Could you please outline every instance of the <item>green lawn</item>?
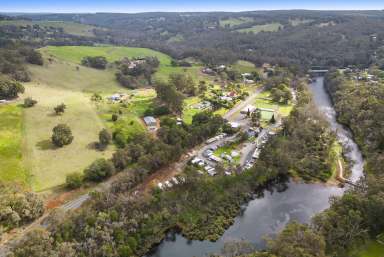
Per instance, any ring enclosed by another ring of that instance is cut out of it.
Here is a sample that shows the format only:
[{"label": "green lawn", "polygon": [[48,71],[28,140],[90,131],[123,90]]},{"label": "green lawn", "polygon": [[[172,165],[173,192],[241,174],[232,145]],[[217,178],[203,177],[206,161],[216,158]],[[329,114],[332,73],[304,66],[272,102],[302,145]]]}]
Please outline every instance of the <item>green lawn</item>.
[{"label": "green lawn", "polygon": [[42,27],[48,27],[63,28],[64,32],[68,33],[69,34],[81,36],[87,36],[91,37],[94,36],[93,29],[97,27],[89,25],[82,24],[73,22],[53,21],[38,21],[16,20],[2,20],[4,21],[0,21],[0,26],[3,25],[15,25],[17,26],[38,25]]},{"label": "green lawn", "polygon": [[371,240],[354,256],[359,257],[383,257],[384,255],[384,245],[381,244],[373,240]]},{"label": "green lawn", "polygon": [[227,26],[231,27],[243,24],[243,23],[252,22],[253,20],[253,18],[249,17],[242,17],[238,18],[222,19],[221,18],[220,23],[219,21],[221,27],[225,27]]},{"label": "green lawn", "polygon": [[0,181],[15,181],[27,184],[28,180],[28,174],[23,164],[22,157],[22,124],[23,108],[15,104],[11,104],[9,105],[0,105],[0,177]]},{"label": "green lawn", "polygon": [[[281,116],[286,117],[289,115],[293,108],[293,104],[291,103],[287,104],[283,104],[277,103],[271,100],[270,97],[270,92],[268,91],[263,91],[258,97],[255,102],[255,106],[259,108],[264,108],[277,110]],[[266,112],[262,112],[262,116],[265,113],[265,118],[269,118],[270,119],[272,115],[270,112]]]},{"label": "green lawn", "polygon": [[262,32],[275,32],[283,28],[283,25],[279,23],[271,23],[267,24],[261,25],[256,25],[249,28],[247,28],[236,30],[236,31],[244,33],[248,33],[250,32],[256,34]]},{"label": "green lawn", "polygon": [[256,68],[254,64],[250,62],[242,60],[238,60],[234,65],[233,63],[232,68],[240,72],[241,73],[249,73],[253,71],[256,71]]},{"label": "green lawn", "polygon": [[[101,103],[97,103],[96,106],[99,115],[108,128],[112,131],[118,130],[128,139],[134,135],[144,132],[146,129],[141,119],[144,115],[145,111],[151,106],[156,95],[154,89],[140,89],[138,90],[133,90],[131,94],[132,96],[127,102],[123,104],[117,103],[109,103],[108,101],[104,101]],[[120,109],[119,119],[114,123],[111,119],[113,113],[118,114]]]}]

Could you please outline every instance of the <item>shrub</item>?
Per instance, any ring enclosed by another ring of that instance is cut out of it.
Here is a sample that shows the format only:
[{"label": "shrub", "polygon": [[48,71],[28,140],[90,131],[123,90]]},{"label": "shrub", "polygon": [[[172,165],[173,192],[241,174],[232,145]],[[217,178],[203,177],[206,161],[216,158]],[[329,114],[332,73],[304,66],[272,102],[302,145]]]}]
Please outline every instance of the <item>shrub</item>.
[{"label": "shrub", "polygon": [[116,114],[112,114],[112,117],[111,118],[113,122],[117,121],[118,117],[118,115]]},{"label": "shrub", "polygon": [[83,182],[83,177],[80,173],[76,172],[74,173],[68,174],[66,177],[66,187],[70,189],[75,189],[81,187],[81,186]]},{"label": "shrub", "polygon": [[82,59],[82,65],[98,69],[105,69],[108,62],[104,56],[94,56],[96,57],[87,56]]},{"label": "shrub", "polygon": [[60,147],[65,146],[63,145],[68,145],[72,142],[74,137],[73,138],[72,133],[69,127],[65,124],[59,124],[53,128],[52,143],[57,146]]},{"label": "shrub", "polygon": [[58,104],[55,108],[54,106],[54,110],[57,116],[58,115],[64,113],[65,109],[66,109],[66,105],[63,103],[59,105]]},{"label": "shrub", "polygon": [[100,149],[104,149],[111,141],[112,138],[109,132],[105,129],[104,129],[99,132],[99,144],[98,144]]},{"label": "shrub", "polygon": [[104,159],[98,159],[92,163],[89,167],[85,169],[84,173],[85,175],[85,179],[92,181],[99,182],[109,177],[113,174],[115,170],[113,165],[111,162]]},{"label": "shrub", "polygon": [[32,98],[29,97],[24,99],[24,104],[22,105],[26,108],[33,107],[37,102],[37,101],[32,99]]},{"label": "shrub", "polygon": [[0,99],[12,99],[17,97],[19,93],[24,93],[24,87],[19,82],[10,80],[8,79],[0,79]]}]

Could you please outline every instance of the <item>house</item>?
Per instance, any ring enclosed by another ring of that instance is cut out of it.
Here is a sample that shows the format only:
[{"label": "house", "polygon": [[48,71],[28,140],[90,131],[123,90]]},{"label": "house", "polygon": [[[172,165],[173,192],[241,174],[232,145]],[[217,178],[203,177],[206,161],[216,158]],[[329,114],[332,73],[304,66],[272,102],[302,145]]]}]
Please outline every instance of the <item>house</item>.
[{"label": "house", "polygon": [[206,68],[208,67],[204,68],[203,67],[202,72],[209,75],[213,75],[215,72],[210,68]]},{"label": "house", "polygon": [[114,94],[109,97],[108,98],[109,100],[114,101],[119,101],[121,98],[120,94]]},{"label": "house", "polygon": [[236,129],[240,127],[240,124],[236,122],[229,122],[229,126],[230,125],[232,129]]},{"label": "house", "polygon": [[248,79],[244,79],[244,83],[247,84],[252,84],[256,82],[253,80]]},{"label": "house", "polygon": [[221,95],[220,100],[224,101],[228,101],[229,102],[233,100],[231,97],[227,96],[222,96]]},{"label": "house", "polygon": [[151,116],[148,116],[144,117],[144,122],[150,131],[151,130],[156,130],[157,128],[157,122],[155,118]]}]

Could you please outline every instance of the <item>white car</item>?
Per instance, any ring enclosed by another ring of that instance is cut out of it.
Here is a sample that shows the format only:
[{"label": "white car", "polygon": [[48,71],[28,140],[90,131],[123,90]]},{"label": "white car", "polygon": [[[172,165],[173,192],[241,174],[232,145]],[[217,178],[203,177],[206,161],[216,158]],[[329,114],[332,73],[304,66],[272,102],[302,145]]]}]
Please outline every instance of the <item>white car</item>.
[{"label": "white car", "polygon": [[179,185],[179,180],[178,182],[177,178],[173,177],[172,180],[173,183],[177,185],[178,183]]},{"label": "white car", "polygon": [[161,189],[163,189],[164,185],[162,183],[158,183],[158,187]]},{"label": "white car", "polygon": [[167,181],[164,182],[167,187],[171,188],[173,186],[171,182],[167,180]]}]

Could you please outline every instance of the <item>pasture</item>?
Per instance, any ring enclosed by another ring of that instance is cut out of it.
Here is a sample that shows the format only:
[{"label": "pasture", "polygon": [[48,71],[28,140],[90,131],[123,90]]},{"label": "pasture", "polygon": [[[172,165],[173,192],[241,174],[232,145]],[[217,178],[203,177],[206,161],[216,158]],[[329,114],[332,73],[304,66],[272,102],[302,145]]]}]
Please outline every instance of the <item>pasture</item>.
[{"label": "pasture", "polygon": [[24,166],[22,158],[22,150],[23,112],[23,108],[15,104],[11,104],[7,105],[0,105],[0,177],[0,181],[14,181],[19,182],[23,184],[27,184],[28,180],[28,174]]},{"label": "pasture", "polygon": [[[80,92],[61,89],[41,84],[37,84],[33,82],[26,85],[26,91],[25,96],[29,96],[39,102],[32,108],[25,109],[24,122],[25,144],[25,153],[24,157],[26,166],[30,172],[31,176],[31,186],[36,191],[40,191],[48,189],[64,183],[66,175],[73,172],[80,172],[92,162],[98,158],[111,156],[112,145],[106,151],[102,152],[95,149],[94,144],[98,139],[98,133],[104,126],[91,104],[89,96]],[[60,123],[65,123],[71,128],[74,139],[71,144],[60,148],[55,147],[51,142],[52,128]],[[61,103],[65,103],[67,108],[64,114],[60,115],[55,115],[53,111],[53,107]]]},{"label": "pasture", "polygon": [[281,29],[283,29],[283,25],[275,22],[276,23],[270,23],[262,25],[257,25],[247,28],[235,30],[238,32],[245,33],[252,33],[256,34],[262,32],[276,32]]},{"label": "pasture", "polygon": [[1,21],[0,22],[0,26],[5,25],[25,26],[30,25],[28,26],[38,25],[42,27],[46,27],[63,28],[63,29],[65,33],[74,35],[81,36],[93,37],[94,35],[93,31],[96,27],[89,25],[82,24],[73,22],[53,21],[40,21],[18,20],[3,20]]},{"label": "pasture", "polygon": [[241,17],[237,18],[233,18],[225,19],[221,19],[220,22],[219,21],[221,27],[232,27],[240,25],[245,23],[252,22],[253,20],[253,18],[249,17]]},{"label": "pasture", "polygon": [[[185,67],[173,67],[171,64],[171,57],[163,53],[146,48],[125,47],[105,46],[99,46],[95,47],[89,46],[49,46],[40,49],[41,53],[48,57],[50,56],[55,57],[62,61],[66,61],[78,66],[81,64],[81,60],[86,56],[103,56],[107,58],[108,62],[112,62],[120,60],[125,57],[132,58],[151,56],[157,57],[161,61],[158,69],[154,76],[156,80],[167,80],[169,75],[172,73],[188,73],[194,77],[201,77],[200,73],[201,65],[195,65],[191,67],[183,68]],[[110,71],[112,77],[115,71],[114,70]]]}]

